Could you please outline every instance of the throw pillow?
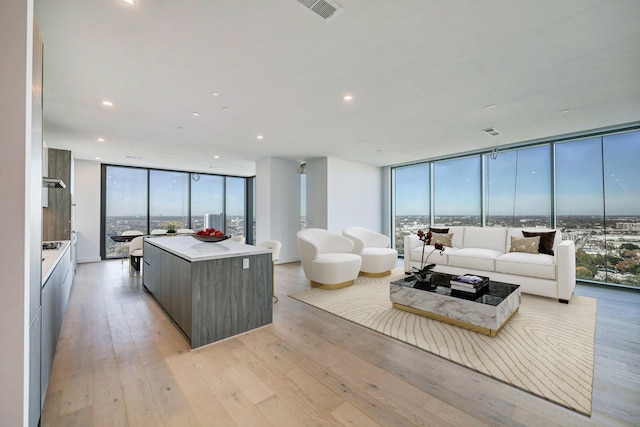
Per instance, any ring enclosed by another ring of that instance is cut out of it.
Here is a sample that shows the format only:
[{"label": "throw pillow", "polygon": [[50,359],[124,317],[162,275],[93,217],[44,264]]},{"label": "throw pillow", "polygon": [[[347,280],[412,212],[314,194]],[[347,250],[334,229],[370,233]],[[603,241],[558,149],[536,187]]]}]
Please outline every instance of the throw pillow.
[{"label": "throw pillow", "polygon": [[[433,233],[442,234],[446,234],[449,232],[449,228],[439,228],[429,227],[429,235],[433,236]],[[432,238],[429,238],[427,242],[427,244],[433,245]]]},{"label": "throw pillow", "polygon": [[540,236],[540,241],[538,251],[543,254],[554,255],[553,246],[555,238],[556,231],[544,232],[536,232],[522,231],[524,237],[531,237]]},{"label": "throw pillow", "polygon": [[510,252],[519,252],[537,254],[540,241],[540,236],[519,238],[517,237],[511,236],[511,245]]},{"label": "throw pillow", "polygon": [[434,245],[437,243],[441,243],[443,246],[448,247],[452,247],[452,240],[454,233],[442,234],[440,233],[436,233],[432,235],[431,241],[430,245]]}]

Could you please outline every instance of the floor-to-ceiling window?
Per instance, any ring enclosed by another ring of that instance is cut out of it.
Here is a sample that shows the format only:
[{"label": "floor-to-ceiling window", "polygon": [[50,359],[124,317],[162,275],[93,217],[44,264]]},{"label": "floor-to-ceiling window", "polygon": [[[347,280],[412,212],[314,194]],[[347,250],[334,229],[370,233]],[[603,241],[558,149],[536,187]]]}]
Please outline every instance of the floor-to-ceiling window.
[{"label": "floor-to-ceiling window", "polygon": [[557,225],[563,230],[563,236],[576,242],[576,275],[581,279],[636,286],[640,286],[640,194],[638,160],[640,156],[640,132],[629,132],[556,144]]},{"label": "floor-to-ceiling window", "polygon": [[[550,140],[502,150],[488,150],[475,156],[464,156],[425,162],[417,165],[393,168],[393,172],[396,244],[401,254],[403,235],[432,224],[532,227],[555,227],[561,231],[563,239],[573,240],[576,245],[576,271],[578,279],[640,287],[640,132],[636,127],[631,130],[604,133],[583,138]],[[430,206],[434,216],[413,219],[405,212],[409,207]],[[427,171],[433,167],[433,193],[422,197],[416,188],[429,188],[429,173],[415,174],[415,170]]]},{"label": "floor-to-ceiling window", "polygon": [[459,226],[481,226],[481,159],[479,155],[448,160],[437,161],[433,163],[434,171],[433,178],[434,224],[441,224]]},{"label": "floor-to-ceiling window", "polygon": [[245,199],[246,195],[245,190],[245,178],[226,177],[226,182],[226,233],[232,235],[245,235]]},{"label": "floor-to-ceiling window", "polygon": [[423,164],[394,168],[394,184],[395,204],[394,208],[395,216],[395,246],[400,254],[404,254],[404,236],[410,234],[415,234],[418,229],[423,229],[429,226],[430,222],[430,164]]},{"label": "floor-to-ceiling window", "polygon": [[551,153],[550,144],[541,146],[488,153],[483,155],[486,176],[485,183],[485,226],[506,226],[510,227],[533,226],[544,226],[549,227],[551,223],[551,214],[552,190],[550,182],[551,178]]},{"label": "floor-to-ceiling window", "polygon": [[147,182],[147,170],[127,167],[109,167],[103,172],[105,190],[104,199],[105,207],[103,215],[104,250],[106,258],[123,256],[124,245],[116,243],[107,236],[120,235],[126,231],[139,231],[147,234],[148,226],[147,195],[148,191]]},{"label": "floor-to-ceiling window", "polygon": [[154,229],[176,230],[182,228],[188,228],[189,216],[189,173],[158,170],[149,170],[149,227],[152,231]]},{"label": "floor-to-ceiling window", "polygon": [[214,175],[192,174],[191,183],[191,228],[195,230],[205,228],[205,214],[207,224],[217,229],[224,229],[224,177]]},{"label": "floor-to-ceiling window", "polygon": [[604,179],[604,189],[606,252],[606,261],[605,268],[607,282],[636,286],[640,286],[640,132],[603,136]]},{"label": "floor-to-ceiling window", "polygon": [[600,268],[604,267],[605,244],[604,225],[604,200],[601,137],[555,144],[556,158],[556,191],[557,195],[556,206],[556,224],[563,234],[563,238],[574,240],[576,247],[576,274],[579,279],[586,279],[593,280]]},{"label": "floor-to-ceiling window", "polygon": [[103,191],[101,256],[106,259],[123,256],[123,245],[115,243],[110,236],[120,235],[126,230],[136,230],[146,234],[155,229],[169,229],[190,228],[196,230],[204,227],[204,219],[206,213],[210,226],[223,230],[226,234],[245,235],[245,224],[247,215],[253,223],[254,212],[245,212],[249,204],[246,198],[255,194],[246,191],[248,178],[223,176],[123,166],[103,165],[102,170],[103,181],[102,186]]}]

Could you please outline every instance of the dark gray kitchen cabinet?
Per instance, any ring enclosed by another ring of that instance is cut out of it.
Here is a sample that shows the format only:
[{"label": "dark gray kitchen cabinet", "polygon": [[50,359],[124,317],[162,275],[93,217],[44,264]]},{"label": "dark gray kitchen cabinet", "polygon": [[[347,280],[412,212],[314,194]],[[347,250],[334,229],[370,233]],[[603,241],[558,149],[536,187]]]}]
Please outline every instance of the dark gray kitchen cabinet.
[{"label": "dark gray kitchen cabinet", "polygon": [[45,405],[44,404],[58,341],[70,293],[72,282],[71,264],[69,247],[67,247],[61,258],[42,288],[42,299],[41,314],[42,318],[40,351],[40,392],[41,406]]},{"label": "dark gray kitchen cabinet", "polygon": [[191,263],[179,257],[173,256],[170,259],[170,270],[169,274],[170,280],[170,314],[186,335],[191,339],[192,307],[191,270]]},{"label": "dark gray kitchen cabinet", "polygon": [[[258,253],[248,245],[244,245],[247,252],[218,258],[189,260],[154,244],[154,238],[144,241],[144,285],[189,340],[192,349],[272,323],[272,257],[270,253]],[[188,237],[167,238],[166,239],[187,239]]]}]

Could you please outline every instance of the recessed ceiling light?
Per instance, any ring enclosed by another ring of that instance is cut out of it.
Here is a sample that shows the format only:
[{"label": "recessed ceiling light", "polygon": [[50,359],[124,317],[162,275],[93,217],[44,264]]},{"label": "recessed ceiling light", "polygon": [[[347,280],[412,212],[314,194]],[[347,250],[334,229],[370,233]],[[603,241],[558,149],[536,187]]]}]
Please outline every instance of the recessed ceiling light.
[{"label": "recessed ceiling light", "polygon": [[566,108],[566,109],[561,110],[561,113],[566,113],[570,112],[570,109]]},{"label": "recessed ceiling light", "polygon": [[97,141],[100,142],[105,142],[105,139],[103,138],[97,138]]},{"label": "recessed ceiling light", "polygon": [[351,101],[353,98],[353,96],[351,95],[346,95],[341,98],[345,101]]},{"label": "recessed ceiling light", "polygon": [[103,106],[112,107],[113,105],[113,103],[112,102],[107,100],[103,100],[102,103]]},{"label": "recessed ceiling light", "polygon": [[102,158],[99,157],[95,157],[95,160],[99,160]]},{"label": "recessed ceiling light", "polygon": [[134,1],[135,0],[121,0],[128,4],[133,5]]},{"label": "recessed ceiling light", "polygon": [[214,159],[219,159],[219,155],[214,155]]},{"label": "recessed ceiling light", "polygon": [[192,112],[192,115],[195,116],[199,116],[201,115],[197,112]]},{"label": "recessed ceiling light", "polygon": [[493,109],[497,108],[495,104],[492,104],[484,106],[484,109],[490,110],[488,109]]},{"label": "recessed ceiling light", "polygon": [[215,92],[215,91],[211,93],[213,97],[214,96],[220,96],[220,92]]},{"label": "recessed ceiling light", "polygon": [[264,138],[263,135],[257,135],[257,138],[258,140],[262,140]]},{"label": "recessed ceiling light", "polygon": [[223,109],[221,110],[227,111],[231,110],[229,109],[231,108],[226,106],[221,108]]}]

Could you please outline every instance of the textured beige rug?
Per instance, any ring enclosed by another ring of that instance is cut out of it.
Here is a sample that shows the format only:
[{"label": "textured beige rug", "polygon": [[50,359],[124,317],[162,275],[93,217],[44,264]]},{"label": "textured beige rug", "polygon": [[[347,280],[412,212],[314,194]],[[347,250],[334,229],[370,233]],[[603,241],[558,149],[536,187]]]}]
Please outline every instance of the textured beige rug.
[{"label": "textured beige rug", "polygon": [[314,289],[291,295],[295,299],[417,347],[573,410],[587,415],[591,414],[592,387],[594,363],[594,342],[596,315],[596,299],[573,295],[569,305],[561,304],[552,299],[523,294],[520,310],[494,339],[490,337],[392,308],[389,298],[389,282],[405,277],[401,269],[395,269],[390,276],[379,278],[359,277],[353,286],[336,290]]}]

